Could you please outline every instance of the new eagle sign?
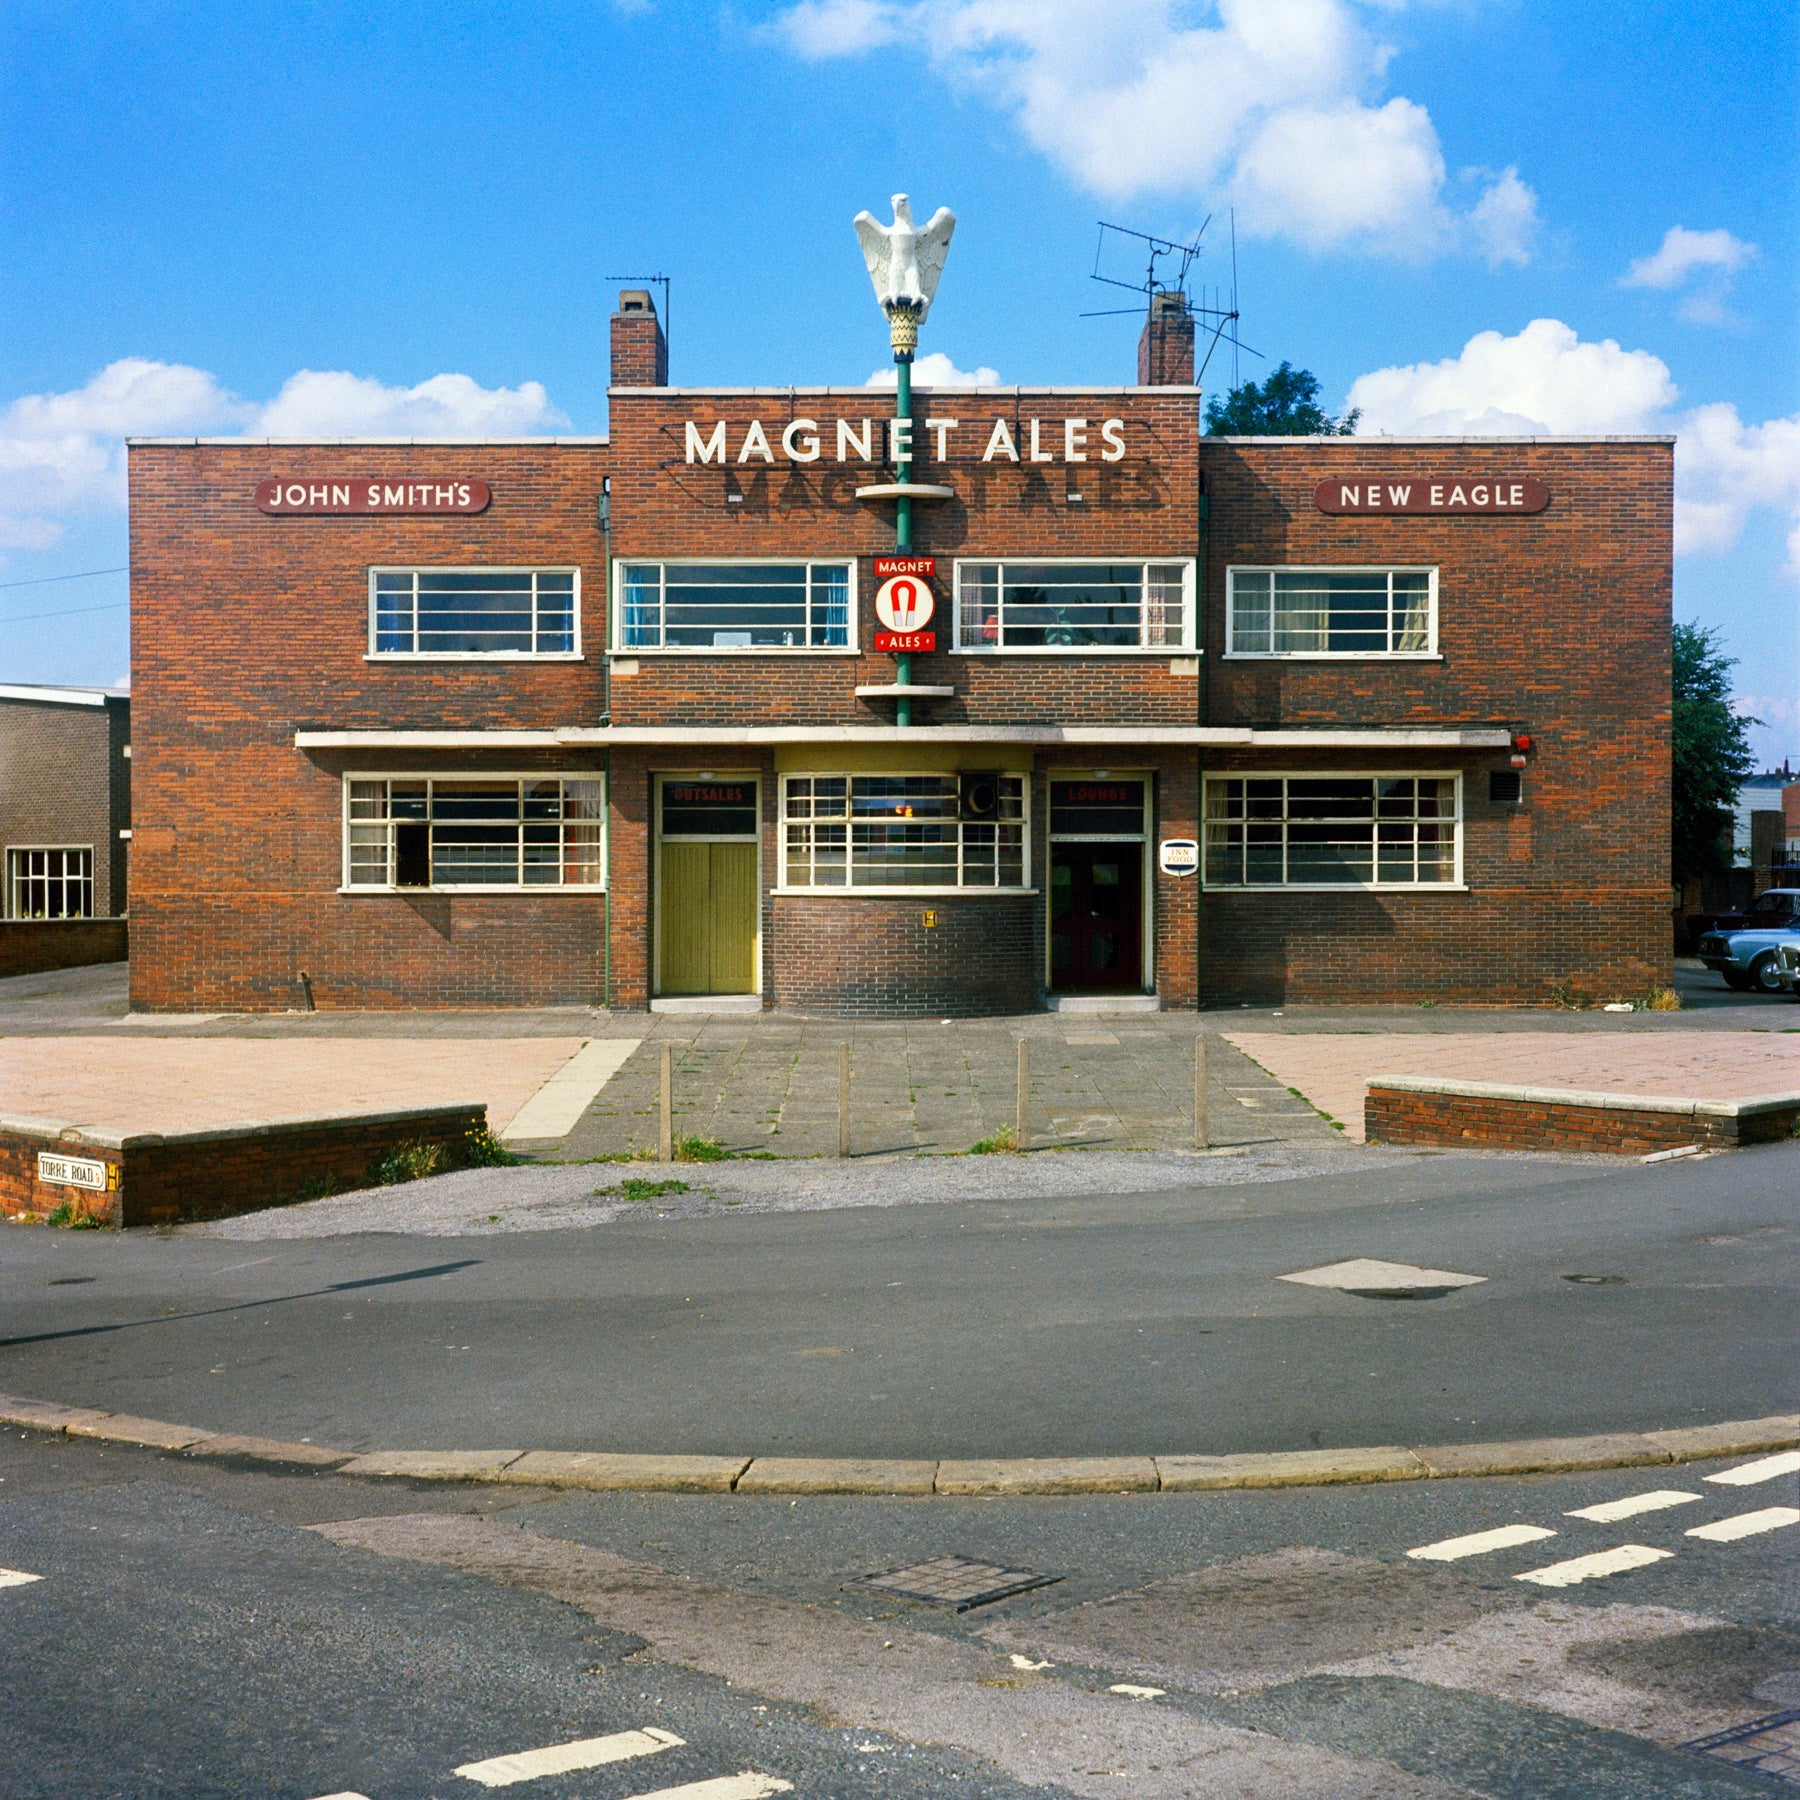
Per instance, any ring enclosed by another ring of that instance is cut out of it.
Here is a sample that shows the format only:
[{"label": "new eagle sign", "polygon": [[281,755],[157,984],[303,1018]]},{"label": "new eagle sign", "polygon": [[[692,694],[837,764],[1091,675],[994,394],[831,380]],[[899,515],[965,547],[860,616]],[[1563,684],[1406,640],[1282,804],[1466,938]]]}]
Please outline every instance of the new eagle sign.
[{"label": "new eagle sign", "polygon": [[936,647],[935,633],[928,629],[935,612],[935,597],[930,583],[935,573],[935,559],[929,556],[895,555],[874,558],[878,586],[873,603],[880,627],[875,634],[874,649],[879,653],[932,652]]}]

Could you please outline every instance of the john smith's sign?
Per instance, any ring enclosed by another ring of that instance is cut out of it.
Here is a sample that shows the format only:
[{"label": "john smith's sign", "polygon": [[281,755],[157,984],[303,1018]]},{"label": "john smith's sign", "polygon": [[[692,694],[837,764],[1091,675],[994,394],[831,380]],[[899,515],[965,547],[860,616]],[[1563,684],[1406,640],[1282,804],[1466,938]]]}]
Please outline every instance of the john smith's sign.
[{"label": "john smith's sign", "polygon": [[492,499],[488,483],[475,479],[423,480],[415,478],[379,479],[358,476],[302,480],[276,477],[262,481],[255,490],[254,503],[266,514],[292,516],[335,516],[473,514],[485,510]]},{"label": "john smith's sign", "polygon": [[1531,514],[1543,511],[1552,496],[1540,479],[1503,475],[1461,480],[1389,479],[1385,480],[1335,479],[1317,483],[1313,497],[1316,508],[1324,514],[1465,515]]}]

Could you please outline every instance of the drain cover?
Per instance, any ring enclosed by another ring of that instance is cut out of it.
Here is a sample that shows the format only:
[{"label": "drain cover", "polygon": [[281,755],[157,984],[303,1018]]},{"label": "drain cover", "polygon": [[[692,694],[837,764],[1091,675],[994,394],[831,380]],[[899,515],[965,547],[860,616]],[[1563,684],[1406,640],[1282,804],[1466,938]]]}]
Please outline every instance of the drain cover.
[{"label": "drain cover", "polygon": [[1567,1282],[1582,1285],[1626,1285],[1627,1277],[1615,1274],[1567,1274],[1562,1277]]},{"label": "drain cover", "polygon": [[1680,1746],[1684,1749],[1718,1758],[1740,1767],[1774,1777],[1787,1784],[1800,1787],[1800,1708],[1790,1709]]},{"label": "drain cover", "polygon": [[1485,1283],[1486,1277],[1365,1258],[1359,1258],[1284,1275],[1276,1279],[1301,1285],[1341,1290],[1357,1297],[1376,1299],[1438,1299],[1457,1289]]},{"label": "drain cover", "polygon": [[853,1580],[845,1585],[849,1588],[877,1592],[950,1608],[958,1612],[1059,1581],[1061,1577],[1005,1567],[959,1555],[945,1555],[897,1570]]}]

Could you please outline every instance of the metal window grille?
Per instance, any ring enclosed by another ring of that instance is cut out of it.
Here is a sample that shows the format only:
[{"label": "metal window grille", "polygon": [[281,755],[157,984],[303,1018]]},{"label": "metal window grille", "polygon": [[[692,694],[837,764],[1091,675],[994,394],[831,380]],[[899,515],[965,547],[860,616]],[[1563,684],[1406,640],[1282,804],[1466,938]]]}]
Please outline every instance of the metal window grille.
[{"label": "metal window grille", "polygon": [[374,655],[462,656],[537,656],[574,654],[577,648],[578,571],[571,569],[388,569],[371,571],[371,644]]},{"label": "metal window grille", "polygon": [[700,649],[844,649],[850,645],[851,565],[847,563],[670,562],[625,564],[621,576],[621,648]]},{"label": "metal window grille", "polygon": [[1388,776],[1294,775],[1286,776],[1210,778],[1206,783],[1205,880],[1212,887],[1345,886],[1424,886],[1452,884],[1459,878],[1459,781],[1453,776]]},{"label": "metal window grille", "polygon": [[59,919],[93,917],[92,849],[84,847],[13,848],[8,855],[9,916],[16,919]]},{"label": "metal window grille", "polygon": [[346,782],[344,886],[353,888],[438,887],[535,888],[553,886],[595,888],[603,887],[606,819],[604,781],[596,776],[533,776],[517,777],[350,777]]},{"label": "metal window grille", "polygon": [[960,562],[956,572],[956,646],[963,651],[1181,649],[1191,646],[1193,564],[1176,562]]},{"label": "metal window grille", "polygon": [[1228,654],[1267,656],[1387,656],[1431,654],[1435,649],[1435,570],[1420,568],[1241,568],[1228,570]]},{"label": "metal window grille", "polygon": [[1025,786],[1021,776],[997,777],[998,803],[994,819],[966,820],[959,813],[959,780],[955,774],[851,776],[838,774],[786,778],[784,808],[784,880],[786,886],[889,888],[926,887],[1017,888],[1025,885]]}]

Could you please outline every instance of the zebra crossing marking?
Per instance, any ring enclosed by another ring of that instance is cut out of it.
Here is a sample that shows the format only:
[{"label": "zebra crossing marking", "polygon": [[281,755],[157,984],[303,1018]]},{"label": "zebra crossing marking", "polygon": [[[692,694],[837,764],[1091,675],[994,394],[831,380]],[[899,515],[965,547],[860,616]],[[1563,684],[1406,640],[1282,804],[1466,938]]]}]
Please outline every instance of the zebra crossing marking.
[{"label": "zebra crossing marking", "polygon": [[1730,1542],[1800,1523],[1800,1509],[1785,1507],[1773,1507],[1731,1517],[1688,1530],[1684,1535],[1714,1542]]},{"label": "zebra crossing marking", "polygon": [[653,1754],[684,1745],[685,1740],[661,1728],[648,1727],[505,1755],[456,1767],[454,1774],[489,1787],[499,1787],[553,1775],[582,1770]]},{"label": "zebra crossing marking", "polygon": [[1671,1551],[1634,1544],[1626,1544],[1606,1551],[1596,1552],[1518,1574],[1513,1578],[1548,1587],[1563,1587],[1636,1569],[1673,1556]]}]

